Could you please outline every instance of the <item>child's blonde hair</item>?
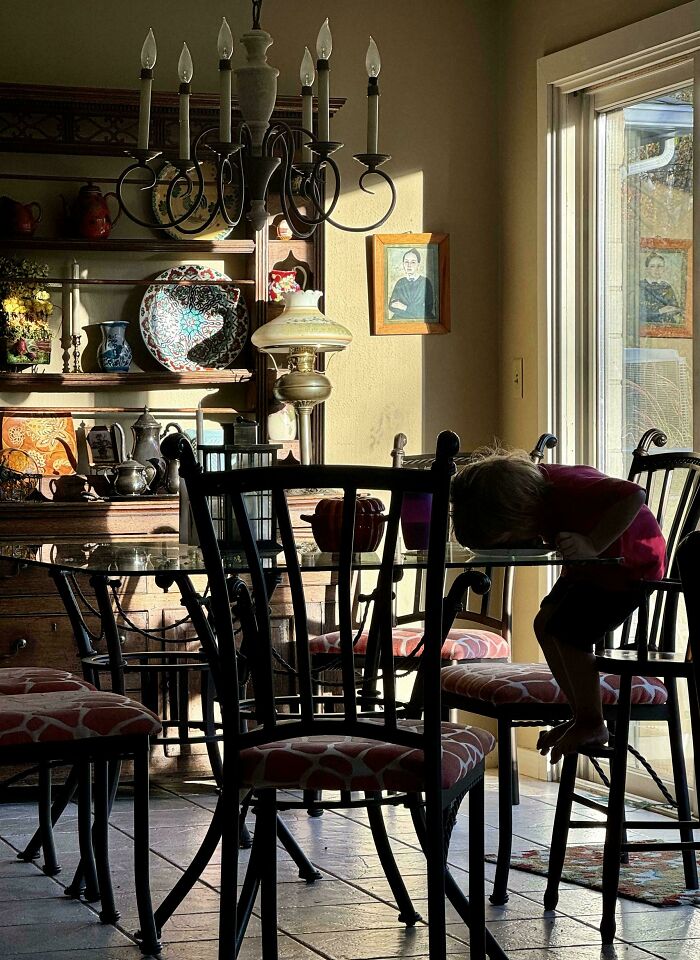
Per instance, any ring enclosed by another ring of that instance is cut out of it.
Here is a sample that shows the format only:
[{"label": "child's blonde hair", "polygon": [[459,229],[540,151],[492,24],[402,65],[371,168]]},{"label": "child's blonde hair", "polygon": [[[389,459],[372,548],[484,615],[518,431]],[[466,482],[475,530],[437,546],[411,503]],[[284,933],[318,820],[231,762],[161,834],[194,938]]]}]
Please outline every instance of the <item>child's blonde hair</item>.
[{"label": "child's blonde hair", "polygon": [[525,541],[539,534],[539,511],[548,482],[538,467],[523,450],[506,450],[499,447],[484,447],[474,452],[473,459],[457,474],[452,482],[451,494],[453,527],[456,539],[465,546],[482,547],[495,546],[499,543]]}]

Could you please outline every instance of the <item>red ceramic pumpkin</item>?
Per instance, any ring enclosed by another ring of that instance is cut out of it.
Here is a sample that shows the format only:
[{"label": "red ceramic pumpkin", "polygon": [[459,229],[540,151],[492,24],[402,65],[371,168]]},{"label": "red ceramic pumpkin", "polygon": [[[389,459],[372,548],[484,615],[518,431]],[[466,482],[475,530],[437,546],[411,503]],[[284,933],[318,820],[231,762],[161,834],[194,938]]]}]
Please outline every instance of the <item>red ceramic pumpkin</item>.
[{"label": "red ceramic pumpkin", "polygon": [[[376,550],[382,538],[383,524],[388,518],[381,513],[385,510],[383,502],[377,498],[366,496],[358,496],[356,502],[354,538],[354,551],[359,552],[372,552]],[[302,515],[301,520],[311,523],[314,540],[321,551],[333,553],[339,551],[342,520],[343,498],[325,498],[318,501],[313,516]]]}]

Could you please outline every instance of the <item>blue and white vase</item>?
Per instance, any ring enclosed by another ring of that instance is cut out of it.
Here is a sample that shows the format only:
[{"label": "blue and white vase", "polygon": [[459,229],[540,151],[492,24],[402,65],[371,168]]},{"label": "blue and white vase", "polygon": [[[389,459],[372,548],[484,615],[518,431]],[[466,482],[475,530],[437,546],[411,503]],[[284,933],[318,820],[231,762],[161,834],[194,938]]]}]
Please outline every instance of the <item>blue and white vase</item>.
[{"label": "blue and white vase", "polygon": [[107,321],[99,324],[102,330],[102,341],[97,351],[97,359],[99,367],[103,372],[113,372],[117,373],[128,372],[132,358],[132,351],[125,338],[125,333],[128,321]]}]

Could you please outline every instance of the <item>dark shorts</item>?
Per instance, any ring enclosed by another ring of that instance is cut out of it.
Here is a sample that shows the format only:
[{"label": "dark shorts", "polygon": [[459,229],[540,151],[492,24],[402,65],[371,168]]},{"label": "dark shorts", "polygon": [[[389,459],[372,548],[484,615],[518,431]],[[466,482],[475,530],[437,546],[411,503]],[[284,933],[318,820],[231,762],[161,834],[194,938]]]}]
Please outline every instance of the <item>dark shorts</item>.
[{"label": "dark shorts", "polygon": [[552,591],[542,600],[541,609],[551,614],[547,622],[547,632],[563,644],[574,646],[581,649],[592,649],[609,632],[621,625],[640,605],[644,598],[643,588],[634,585],[622,590],[609,590],[599,584],[570,579],[565,576],[555,582]]}]

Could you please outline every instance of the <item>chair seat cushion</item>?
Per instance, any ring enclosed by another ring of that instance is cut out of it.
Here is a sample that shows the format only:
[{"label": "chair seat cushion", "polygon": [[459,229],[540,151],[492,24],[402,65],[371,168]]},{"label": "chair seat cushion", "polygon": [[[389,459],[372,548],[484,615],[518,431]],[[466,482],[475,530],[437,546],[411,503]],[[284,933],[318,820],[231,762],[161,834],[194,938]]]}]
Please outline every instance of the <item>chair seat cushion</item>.
[{"label": "chair seat cushion", "polygon": [[158,717],[142,705],[122,695],[102,691],[79,690],[0,696],[0,747],[43,742],[64,742],[91,738],[157,734],[162,729]]},{"label": "chair seat cushion", "polygon": [[[466,666],[454,665],[443,668],[441,672],[441,684],[443,692],[495,705],[516,704],[566,704],[567,700],[547,665],[536,663],[477,663]],[[668,691],[662,681],[654,677],[635,676],[632,680],[632,704],[662,705],[668,701]],[[600,691],[603,705],[613,705],[618,702],[620,677],[615,674],[601,673]]]},{"label": "chair seat cushion", "polygon": [[[491,659],[507,659],[509,655],[509,645],[503,637],[496,633],[484,630],[453,628],[449,632],[442,648],[441,659],[448,661]],[[423,631],[418,628],[395,627],[392,631],[393,653],[395,657],[407,657],[414,651],[422,639]],[[327,654],[338,655],[340,651],[340,634],[338,630],[310,638],[309,647],[311,654]],[[360,636],[354,648],[356,655],[365,655],[367,647],[369,633],[365,630]]]},{"label": "chair seat cushion", "polygon": [[[423,789],[423,750],[362,737],[340,736],[309,736],[284,740],[243,750],[240,755],[241,785],[258,788],[296,788],[317,790],[382,791],[416,792]],[[451,788],[477,767],[495,746],[495,737],[481,728],[442,723],[442,789]],[[399,725],[405,730],[422,731],[423,725],[418,721],[399,721]]]},{"label": "chair seat cushion", "polygon": [[9,667],[0,669],[0,695],[17,695],[35,693],[42,693],[57,690],[67,691],[74,690],[95,690],[94,686],[87,681],[66,671],[62,670],[40,667]]}]

